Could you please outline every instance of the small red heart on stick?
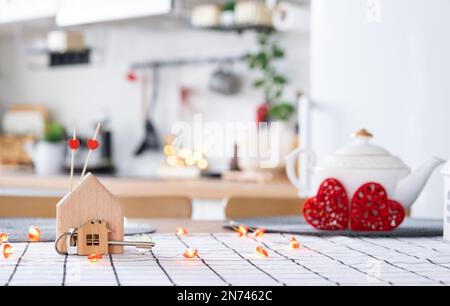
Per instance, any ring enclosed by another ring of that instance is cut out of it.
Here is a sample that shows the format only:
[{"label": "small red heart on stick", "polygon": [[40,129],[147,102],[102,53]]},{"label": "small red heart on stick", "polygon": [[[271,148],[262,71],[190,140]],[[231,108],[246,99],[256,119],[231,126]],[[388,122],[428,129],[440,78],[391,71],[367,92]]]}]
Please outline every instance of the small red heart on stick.
[{"label": "small red heart on stick", "polygon": [[352,231],[384,232],[391,231],[399,227],[405,219],[405,208],[399,203],[389,199],[386,191],[383,186],[377,183],[367,183],[359,188],[353,197],[351,204],[350,219]]},{"label": "small red heart on stick", "polygon": [[69,148],[74,151],[79,149],[80,145],[80,141],[77,139],[71,139],[67,142],[69,143]]},{"label": "small red heart on stick", "polygon": [[138,80],[138,76],[137,75],[134,71],[131,71],[127,73],[126,77],[129,82],[136,82]]},{"label": "small red heart on stick", "polygon": [[93,151],[99,148],[100,144],[97,140],[93,139],[89,139],[87,142],[87,145],[89,149]]},{"label": "small red heart on stick", "polygon": [[349,199],[345,188],[342,183],[335,179],[327,179],[322,184],[319,189],[317,196],[307,200],[303,211],[305,220],[315,228],[321,230],[335,231],[348,229],[349,223]]}]

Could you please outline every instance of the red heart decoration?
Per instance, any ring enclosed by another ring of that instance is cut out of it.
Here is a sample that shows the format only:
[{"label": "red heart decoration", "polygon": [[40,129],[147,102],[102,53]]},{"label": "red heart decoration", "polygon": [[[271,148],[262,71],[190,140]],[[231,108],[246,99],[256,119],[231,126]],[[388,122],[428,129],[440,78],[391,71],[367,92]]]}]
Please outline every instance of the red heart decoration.
[{"label": "red heart decoration", "polygon": [[87,141],[87,145],[89,149],[94,151],[95,150],[98,148],[99,148],[100,144],[97,140],[93,139],[90,139]]},{"label": "red heart decoration", "polygon": [[69,143],[69,148],[74,151],[79,149],[80,145],[80,141],[77,139],[71,139],[67,142]]},{"label": "red heart decoration", "polygon": [[126,77],[129,82],[136,82],[138,80],[138,76],[137,75],[134,71],[131,71],[127,73]]},{"label": "red heart decoration", "polygon": [[348,229],[349,223],[349,199],[346,190],[342,183],[335,179],[327,179],[322,184],[319,189],[317,196],[309,199],[306,201],[303,213],[305,220],[315,228],[321,230],[327,230],[332,231]]},{"label": "red heart decoration", "polygon": [[368,232],[392,231],[401,225],[405,218],[405,210],[402,205],[388,198],[388,195],[384,187],[377,183],[367,183],[359,188],[353,197],[351,204],[350,221],[352,230],[355,231],[370,231]]}]

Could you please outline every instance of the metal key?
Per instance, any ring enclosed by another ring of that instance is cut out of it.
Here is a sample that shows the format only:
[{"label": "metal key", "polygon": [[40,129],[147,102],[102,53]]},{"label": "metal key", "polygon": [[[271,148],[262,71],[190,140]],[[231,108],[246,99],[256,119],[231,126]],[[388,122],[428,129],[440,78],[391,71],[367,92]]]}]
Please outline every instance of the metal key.
[{"label": "metal key", "polygon": [[122,241],[124,242],[116,241],[110,241],[107,243],[111,246],[123,246],[134,247],[139,251],[145,254],[146,253],[150,252],[153,247],[155,247],[155,243],[154,242],[134,241]]}]

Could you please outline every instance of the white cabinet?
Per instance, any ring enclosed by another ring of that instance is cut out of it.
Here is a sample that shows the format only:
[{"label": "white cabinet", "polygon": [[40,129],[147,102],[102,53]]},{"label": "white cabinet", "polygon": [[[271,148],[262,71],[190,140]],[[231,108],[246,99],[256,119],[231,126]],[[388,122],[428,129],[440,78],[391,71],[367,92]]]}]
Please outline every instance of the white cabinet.
[{"label": "white cabinet", "polygon": [[0,24],[28,21],[31,20],[56,17],[58,26],[68,26],[116,20],[166,14],[172,11],[172,0],[0,0]]},{"label": "white cabinet", "polygon": [[63,0],[56,21],[58,26],[67,26],[85,24],[140,17],[166,14],[170,13],[172,9],[172,0]]},{"label": "white cabinet", "polygon": [[0,0],[0,24],[9,23],[19,22],[37,19],[48,18],[55,17],[60,5],[61,0]]}]

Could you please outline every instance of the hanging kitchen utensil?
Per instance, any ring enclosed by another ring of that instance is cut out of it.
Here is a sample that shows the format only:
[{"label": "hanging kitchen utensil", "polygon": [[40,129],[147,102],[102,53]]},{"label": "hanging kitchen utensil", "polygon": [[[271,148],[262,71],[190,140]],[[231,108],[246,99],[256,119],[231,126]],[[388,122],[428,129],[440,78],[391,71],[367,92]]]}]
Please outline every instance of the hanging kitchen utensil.
[{"label": "hanging kitchen utensil", "polygon": [[153,69],[152,87],[152,94],[149,99],[149,78],[147,74],[143,78],[143,82],[142,86],[143,90],[142,96],[143,102],[143,110],[144,120],[145,134],[144,139],[141,144],[138,148],[135,153],[136,156],[140,156],[147,151],[152,151],[160,149],[160,143],[158,135],[155,127],[151,119],[151,117],[154,112],[156,108],[159,95],[159,67],[156,65]]},{"label": "hanging kitchen utensil", "polygon": [[241,78],[237,74],[233,72],[231,68],[226,69],[224,66],[226,65],[231,66],[231,62],[223,62],[217,71],[215,71],[211,77],[210,84],[210,88],[211,90],[220,94],[229,96],[238,94],[240,91],[242,86],[242,82]]}]

